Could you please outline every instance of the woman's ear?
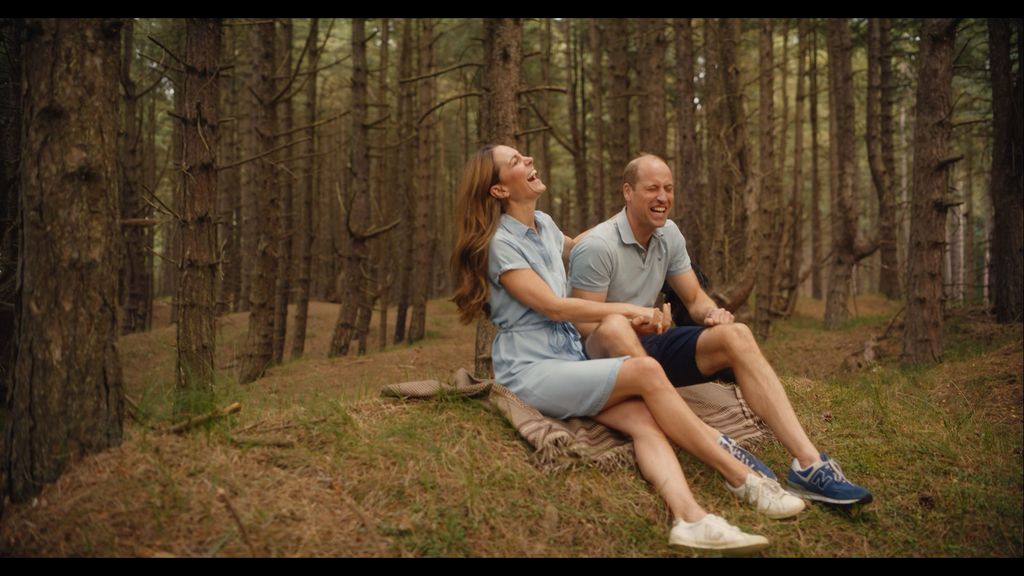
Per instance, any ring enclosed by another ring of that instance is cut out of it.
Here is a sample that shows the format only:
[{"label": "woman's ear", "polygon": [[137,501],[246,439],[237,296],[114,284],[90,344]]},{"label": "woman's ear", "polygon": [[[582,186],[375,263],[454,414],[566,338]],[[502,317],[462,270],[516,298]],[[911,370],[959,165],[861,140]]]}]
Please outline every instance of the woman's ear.
[{"label": "woman's ear", "polygon": [[499,184],[495,184],[497,185],[492,186],[489,191],[491,196],[499,200],[506,199],[509,195],[505,187]]}]

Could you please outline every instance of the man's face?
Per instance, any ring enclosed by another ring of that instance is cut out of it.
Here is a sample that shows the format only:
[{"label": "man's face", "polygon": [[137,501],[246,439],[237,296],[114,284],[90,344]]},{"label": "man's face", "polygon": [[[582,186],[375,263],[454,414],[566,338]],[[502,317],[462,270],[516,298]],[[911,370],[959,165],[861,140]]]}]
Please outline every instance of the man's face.
[{"label": "man's face", "polygon": [[632,225],[636,228],[635,233],[640,236],[649,234],[666,224],[674,200],[672,174],[666,163],[656,158],[645,158],[640,161],[635,189],[626,183],[623,188],[626,207]]}]

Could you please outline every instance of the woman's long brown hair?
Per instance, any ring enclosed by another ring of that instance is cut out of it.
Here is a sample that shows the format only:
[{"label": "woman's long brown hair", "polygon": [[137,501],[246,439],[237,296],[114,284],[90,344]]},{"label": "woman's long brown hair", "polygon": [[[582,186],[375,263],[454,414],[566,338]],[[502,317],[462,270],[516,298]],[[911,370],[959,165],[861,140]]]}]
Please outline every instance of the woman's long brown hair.
[{"label": "woman's long brown hair", "polygon": [[495,233],[501,216],[501,202],[490,195],[490,188],[499,182],[499,170],[493,159],[493,145],[489,145],[476,152],[467,162],[459,188],[455,217],[457,229],[451,260],[451,265],[456,283],[455,296],[451,299],[458,307],[462,323],[468,324],[481,315],[489,316],[490,312],[488,304],[489,292],[487,276],[489,244]]}]

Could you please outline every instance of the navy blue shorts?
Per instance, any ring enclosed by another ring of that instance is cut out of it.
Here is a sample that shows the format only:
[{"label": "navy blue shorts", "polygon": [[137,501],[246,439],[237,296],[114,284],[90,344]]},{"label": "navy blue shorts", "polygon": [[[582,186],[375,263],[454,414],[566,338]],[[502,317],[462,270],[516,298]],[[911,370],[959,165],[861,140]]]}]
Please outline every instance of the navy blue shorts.
[{"label": "navy blue shorts", "polygon": [[736,382],[732,369],[726,368],[709,376],[704,374],[698,369],[696,359],[696,347],[699,336],[706,328],[702,326],[681,326],[670,329],[661,335],[642,336],[640,340],[646,352],[660,363],[674,386],[680,387],[718,380],[729,382]]}]

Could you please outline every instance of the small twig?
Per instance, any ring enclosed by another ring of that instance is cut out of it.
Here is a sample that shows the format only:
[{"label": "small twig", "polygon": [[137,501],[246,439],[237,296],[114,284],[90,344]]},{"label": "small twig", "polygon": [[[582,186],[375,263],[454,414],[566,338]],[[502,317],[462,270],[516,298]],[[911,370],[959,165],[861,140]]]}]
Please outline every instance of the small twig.
[{"label": "small twig", "polygon": [[154,43],[166,52],[166,53],[183,66],[187,67],[187,64],[173,52],[165,46],[152,36],[148,36],[148,39]]},{"label": "small twig", "polygon": [[179,223],[184,219],[168,206],[151,190],[143,184],[142,189],[150,195],[155,200],[161,205],[157,206],[144,197],[143,198],[150,206],[157,210],[161,210],[175,218]]},{"label": "small twig", "polygon": [[257,552],[239,515],[229,499],[225,490],[221,488],[217,488],[217,496],[225,506],[238,527],[243,539],[248,546],[253,557],[257,557]]},{"label": "small twig", "polygon": [[306,138],[296,140],[273,148],[255,156],[245,159],[226,165],[218,167],[217,170],[225,170],[239,166],[243,164],[257,160],[280,150],[311,140],[311,138]]},{"label": "small twig", "polygon": [[421,124],[428,116],[438,109],[451,102],[456,100],[475,96],[480,97],[484,96],[482,92],[469,92],[448,98],[434,106],[421,115],[416,124]]},{"label": "small twig", "polygon": [[201,424],[241,411],[241,404],[237,402],[222,409],[215,409],[206,414],[194,417],[171,427],[166,431],[172,433],[181,433]]},{"label": "small twig", "polygon": [[452,66],[423,75],[399,80],[399,84],[402,84],[414,82],[425,79],[438,76],[445,73],[467,67],[482,67],[482,64],[478,62],[466,62]]},{"label": "small twig", "polygon": [[897,319],[906,309],[906,305],[904,304],[893,317],[890,321],[887,327],[883,333],[878,339],[878,342],[887,338]]},{"label": "small twig", "polygon": [[156,219],[140,218],[134,218],[130,219],[121,219],[121,226],[136,227],[143,227],[154,226],[162,223],[161,221]]}]

